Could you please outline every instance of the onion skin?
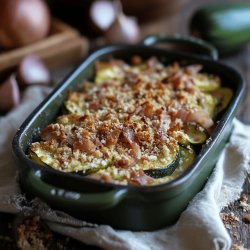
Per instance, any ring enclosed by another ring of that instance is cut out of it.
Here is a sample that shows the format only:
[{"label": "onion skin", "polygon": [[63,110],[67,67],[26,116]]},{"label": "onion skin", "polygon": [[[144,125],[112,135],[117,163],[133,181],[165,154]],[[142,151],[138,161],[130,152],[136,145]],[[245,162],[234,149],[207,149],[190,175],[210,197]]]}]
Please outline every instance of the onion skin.
[{"label": "onion skin", "polygon": [[19,104],[20,100],[20,93],[16,79],[15,75],[13,74],[11,74],[6,80],[5,82],[0,85],[0,111],[5,112],[7,112]]},{"label": "onion skin", "polygon": [[121,2],[118,0],[114,2],[114,7],[116,12],[116,16],[113,22],[106,31],[104,35],[106,39],[109,43],[137,43],[140,38],[140,31],[139,27],[135,18],[131,17],[127,17],[123,12]]},{"label": "onion skin", "polygon": [[40,40],[48,35],[50,27],[51,18],[50,17],[50,13],[48,8],[44,1],[40,0],[9,0],[5,1],[1,1],[0,16],[0,47],[8,49],[23,46],[34,42]]},{"label": "onion skin", "polygon": [[23,59],[18,66],[16,76],[17,74],[17,79],[18,83],[21,88],[24,88],[30,85],[49,85],[51,79],[50,77],[50,73],[48,69],[44,63],[38,56],[34,54],[30,54],[24,58]]},{"label": "onion skin", "polygon": [[112,2],[107,0],[97,0],[99,1],[94,1],[90,7],[90,21],[93,28],[98,34],[102,35],[105,30],[107,30],[114,20],[116,15],[114,6]]}]

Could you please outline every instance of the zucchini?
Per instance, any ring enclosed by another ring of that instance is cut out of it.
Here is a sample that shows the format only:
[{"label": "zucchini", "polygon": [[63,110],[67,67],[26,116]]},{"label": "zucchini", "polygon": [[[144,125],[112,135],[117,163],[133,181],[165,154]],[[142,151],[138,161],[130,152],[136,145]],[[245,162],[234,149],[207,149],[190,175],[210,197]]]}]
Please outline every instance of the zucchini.
[{"label": "zucchini", "polygon": [[217,48],[220,54],[228,54],[239,49],[250,41],[250,3],[240,2],[242,3],[217,3],[209,5],[202,7],[195,12],[191,19],[190,24],[190,32],[195,36],[197,36],[209,42]]},{"label": "zucchini", "polygon": [[208,134],[205,129],[201,126],[195,123],[188,123],[186,124],[185,124],[183,129],[186,134],[187,134],[189,143],[192,144],[197,145],[204,144],[206,141],[208,137]]},{"label": "zucchini", "polygon": [[[200,106],[205,110],[206,110],[210,117],[213,118],[215,114],[216,106],[216,99],[209,93],[204,93],[203,95],[203,99],[202,97],[200,101]],[[215,92],[218,91],[217,89]]]},{"label": "zucchini", "polygon": [[157,167],[155,166],[154,168],[146,170],[144,170],[144,173],[153,178],[161,178],[172,174],[178,165],[179,161],[179,151],[175,151],[177,152],[174,154],[172,154],[172,160],[167,166],[161,167],[163,166]]},{"label": "zucchini", "polygon": [[177,169],[185,170],[186,169],[191,166],[196,156],[196,154],[192,147],[188,146],[187,147],[185,146],[180,145],[178,153],[175,160],[170,164],[168,166],[156,169],[144,170],[144,173],[151,177],[156,179],[165,177],[166,176],[170,175]]},{"label": "zucchini", "polygon": [[85,173],[95,171],[106,168],[110,165],[112,161],[112,157],[109,158],[104,161],[100,159],[97,159],[91,162],[82,162],[81,159],[74,159],[72,156],[72,159],[68,162],[66,166],[62,164],[58,157],[57,153],[55,153],[50,150],[45,149],[41,146],[30,150],[29,155],[32,160],[41,165],[46,166],[50,166],[50,167],[63,172],[80,172]]},{"label": "zucchini", "polygon": [[34,161],[36,163],[43,166],[50,166],[46,164],[38,157],[38,156],[34,151],[30,150],[29,151],[29,155],[30,159]]},{"label": "zucchini", "polygon": [[216,101],[216,114],[217,114],[224,110],[229,104],[233,96],[233,91],[231,89],[224,87],[225,88],[221,88],[213,92],[211,92],[211,96],[212,94]]},{"label": "zucchini", "polygon": [[219,82],[218,77],[215,77],[215,76],[203,73],[197,73],[193,80],[195,85],[202,91],[210,91],[218,89],[220,86],[220,80]]},{"label": "zucchini", "polygon": [[196,157],[196,153],[194,149],[192,147],[188,146],[189,147],[180,146],[180,154],[179,163],[177,167],[178,169],[182,169],[183,171],[189,167],[191,166],[194,161]]},{"label": "zucchini", "polygon": [[119,81],[123,79],[124,73],[121,67],[118,65],[111,63],[98,63],[102,66],[101,67],[96,69],[96,73],[95,78],[94,80],[96,84],[101,84],[107,81],[113,80],[117,80]]}]

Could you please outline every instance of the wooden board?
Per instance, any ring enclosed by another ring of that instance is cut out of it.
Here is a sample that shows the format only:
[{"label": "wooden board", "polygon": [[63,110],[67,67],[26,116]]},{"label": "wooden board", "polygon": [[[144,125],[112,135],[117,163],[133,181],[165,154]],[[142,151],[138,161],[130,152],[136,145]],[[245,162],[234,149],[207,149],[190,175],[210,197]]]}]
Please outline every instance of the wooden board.
[{"label": "wooden board", "polygon": [[88,49],[88,40],[84,37],[80,36],[79,32],[73,28],[66,24],[62,22],[57,20],[53,20],[52,22],[50,35],[44,39],[26,46],[10,50],[4,50],[0,51],[0,72],[16,66],[26,55],[34,53],[39,55],[46,63],[51,68],[52,68],[72,63],[81,59],[87,53]]}]

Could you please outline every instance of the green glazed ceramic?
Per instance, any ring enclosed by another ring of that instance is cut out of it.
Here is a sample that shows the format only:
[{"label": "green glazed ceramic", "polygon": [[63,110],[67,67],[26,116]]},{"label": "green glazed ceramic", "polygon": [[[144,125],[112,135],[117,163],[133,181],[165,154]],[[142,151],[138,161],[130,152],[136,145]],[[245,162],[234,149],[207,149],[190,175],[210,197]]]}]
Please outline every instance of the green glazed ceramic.
[{"label": "green glazed ceramic", "polygon": [[[148,37],[139,45],[116,45],[102,48],[88,56],[80,66],[41,103],[27,119],[16,133],[13,142],[13,151],[19,165],[21,188],[31,197],[38,196],[52,207],[66,212],[78,218],[91,222],[110,225],[116,228],[132,230],[155,230],[175,222],[193,197],[202,189],[216,162],[232,130],[232,121],[243,95],[245,86],[241,77],[235,70],[217,62],[217,52],[212,46],[198,39],[176,36],[157,35]],[[229,105],[223,114],[219,118],[218,125],[211,135],[211,139],[203,148],[191,167],[178,178],[168,183],[156,186],[125,186],[105,183],[97,180],[92,180],[73,173],[64,173],[48,167],[41,166],[29,159],[27,151],[31,143],[39,138],[39,131],[54,120],[56,116],[62,112],[61,108],[69,90],[79,88],[83,79],[92,79],[94,74],[94,64],[96,60],[105,61],[112,57],[128,60],[135,54],[146,58],[154,56],[166,64],[176,61],[191,64],[200,64],[204,65],[204,71],[219,75],[222,79],[223,85],[233,89],[234,95]],[[150,46],[158,42],[168,42],[195,48],[201,55],[158,48]]]}]

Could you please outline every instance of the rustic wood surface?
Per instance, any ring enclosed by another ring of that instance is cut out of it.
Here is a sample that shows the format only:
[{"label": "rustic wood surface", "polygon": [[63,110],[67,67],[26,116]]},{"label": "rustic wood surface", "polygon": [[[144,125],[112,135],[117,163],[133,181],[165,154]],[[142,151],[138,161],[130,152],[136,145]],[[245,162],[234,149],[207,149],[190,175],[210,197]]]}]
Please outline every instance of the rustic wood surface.
[{"label": "rustic wood surface", "polygon": [[[250,249],[250,225],[247,221],[246,217],[250,212],[250,211],[242,206],[242,202],[250,203],[250,175],[248,175],[242,190],[241,199],[237,200],[221,211],[221,216],[228,231],[231,236],[233,244],[232,249]],[[213,0],[202,0],[198,1],[190,0],[182,8],[163,19],[151,21],[142,25],[142,37],[149,34],[162,32],[188,34],[188,22],[194,10],[205,3],[212,2],[216,2]],[[219,59],[223,62],[237,69],[245,79],[247,84],[247,91],[243,102],[237,113],[237,118],[246,124],[250,124],[250,86],[249,88],[250,80],[250,45],[230,57]],[[87,246],[75,240],[64,237],[58,234],[53,234],[53,249],[98,249],[98,248]],[[74,65],[71,66],[63,67],[53,71],[53,81],[55,84],[61,81],[72,69]],[[0,215],[0,224],[5,225],[9,228],[9,232],[4,234],[8,236],[12,234],[11,224],[14,219],[13,216]],[[7,241],[0,237],[0,249],[16,249],[12,240]],[[1,228],[0,230],[0,235],[1,235]]]}]

